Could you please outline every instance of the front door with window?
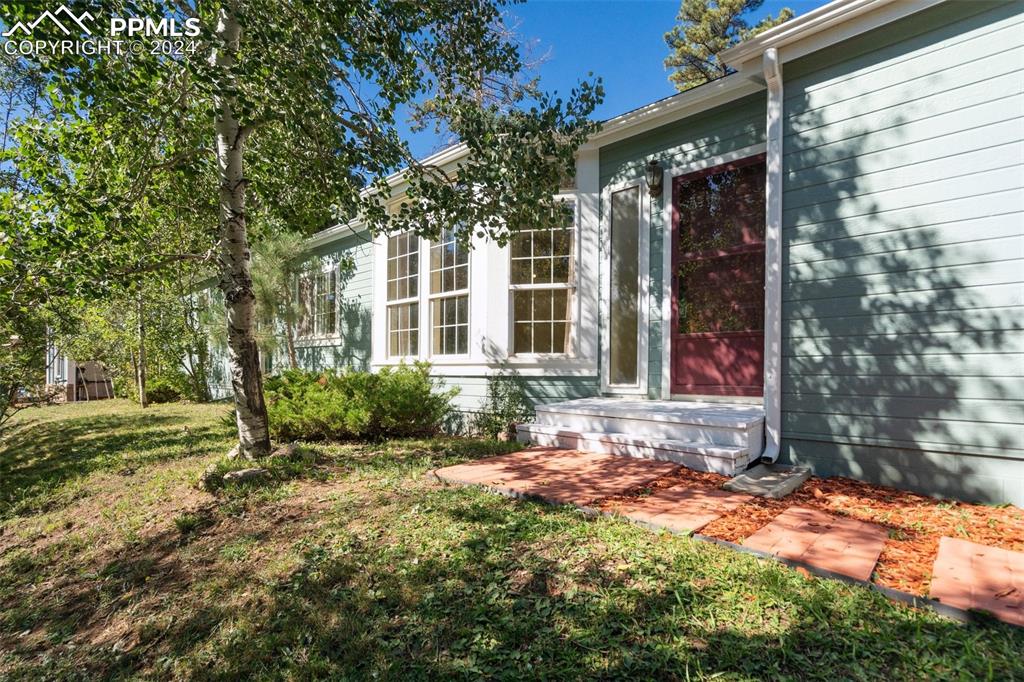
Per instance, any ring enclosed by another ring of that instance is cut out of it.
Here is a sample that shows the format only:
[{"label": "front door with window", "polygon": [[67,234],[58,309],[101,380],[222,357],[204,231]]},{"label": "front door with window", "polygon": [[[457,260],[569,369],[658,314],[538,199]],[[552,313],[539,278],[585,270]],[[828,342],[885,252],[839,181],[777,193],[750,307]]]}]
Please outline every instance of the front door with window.
[{"label": "front door with window", "polygon": [[763,154],[745,160],[676,177],[672,184],[673,218],[673,330],[671,342],[671,391],[675,394],[736,396],[759,396],[763,394],[764,305],[765,167]]}]

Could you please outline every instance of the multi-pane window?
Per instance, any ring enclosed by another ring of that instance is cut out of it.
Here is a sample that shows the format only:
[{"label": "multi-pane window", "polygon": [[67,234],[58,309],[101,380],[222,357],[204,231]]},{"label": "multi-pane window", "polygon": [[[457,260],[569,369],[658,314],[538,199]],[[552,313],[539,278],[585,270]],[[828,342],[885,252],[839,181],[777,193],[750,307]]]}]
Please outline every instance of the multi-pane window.
[{"label": "multi-pane window", "polygon": [[434,354],[440,355],[463,354],[468,353],[468,295],[461,295],[435,299],[432,302],[433,346]]},{"label": "multi-pane window", "polygon": [[387,298],[388,354],[393,357],[414,356],[418,354],[419,310],[418,296],[419,256],[419,238],[410,232],[388,238],[387,267]]},{"label": "multi-pane window", "polygon": [[513,354],[569,353],[571,346],[572,305],[574,290],[574,217],[570,204],[564,204],[565,215],[560,227],[519,230],[511,239],[510,286],[512,299],[513,325],[512,350]]},{"label": "multi-pane window", "polygon": [[469,254],[467,246],[460,243],[454,230],[448,229],[441,234],[439,241],[430,247],[430,290],[431,300],[432,354],[439,355],[467,354],[469,350],[468,290],[469,282]]},{"label": "multi-pane window", "polygon": [[336,334],[337,312],[337,270],[332,268],[331,272],[319,272],[316,278],[314,331],[317,336],[328,336]]},{"label": "multi-pane window", "polygon": [[311,271],[299,277],[297,288],[301,312],[297,333],[302,337],[317,337],[332,336],[337,333],[338,311],[338,269],[336,265],[329,270]]}]

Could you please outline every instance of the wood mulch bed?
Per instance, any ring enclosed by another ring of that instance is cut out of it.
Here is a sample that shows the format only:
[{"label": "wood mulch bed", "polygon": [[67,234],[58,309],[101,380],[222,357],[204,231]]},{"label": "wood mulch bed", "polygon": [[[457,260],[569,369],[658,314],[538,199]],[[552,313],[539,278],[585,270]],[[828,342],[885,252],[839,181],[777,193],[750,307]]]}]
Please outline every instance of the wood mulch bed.
[{"label": "wood mulch bed", "polygon": [[[981,544],[1016,551],[1024,551],[1024,510],[1010,505],[996,507],[949,500],[939,500],[915,493],[841,477],[825,478],[812,477],[793,493],[780,501],[757,497],[699,530],[702,535],[738,543],[769,523],[778,515],[791,506],[811,507],[837,515],[877,524],[888,529],[888,537],[875,569],[874,583],[921,596],[927,594],[940,536],[962,538]],[[716,473],[698,472],[681,467],[676,471],[659,478],[647,485],[600,501],[598,507],[610,511],[626,500],[648,494],[653,489],[679,486],[717,488],[730,478]]]}]

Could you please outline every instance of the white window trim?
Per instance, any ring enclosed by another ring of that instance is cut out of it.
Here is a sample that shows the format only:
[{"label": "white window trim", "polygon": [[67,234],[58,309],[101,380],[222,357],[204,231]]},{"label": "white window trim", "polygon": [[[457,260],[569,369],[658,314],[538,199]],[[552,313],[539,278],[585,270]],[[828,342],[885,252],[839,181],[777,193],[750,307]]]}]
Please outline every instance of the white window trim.
[{"label": "white window trim", "polygon": [[[577,193],[566,191],[553,196],[555,201],[571,204],[573,208],[573,221],[571,226],[573,237],[573,245],[570,255],[571,281],[563,283],[515,284],[511,283],[511,251],[509,246],[503,249],[509,267],[506,279],[507,285],[508,311],[507,338],[507,356],[510,361],[538,362],[571,360],[579,356],[579,334],[581,314],[581,296],[579,296],[581,254],[580,203]],[[512,304],[513,291],[554,290],[556,289],[568,290],[570,298],[570,334],[568,351],[556,353],[514,353],[514,312]]]},{"label": "white window trim", "polygon": [[[648,395],[649,345],[649,326],[650,278],[649,271],[650,249],[650,219],[651,203],[646,179],[642,177],[632,181],[606,186],[602,191],[601,200],[603,208],[601,222],[601,256],[603,271],[601,286],[601,387],[603,393],[615,395]],[[614,193],[634,187],[638,189],[639,232],[638,335],[638,345],[637,383],[627,385],[610,383],[610,357],[611,243],[610,239],[611,219],[611,198]]]},{"label": "white window trim", "polygon": [[[501,247],[491,240],[474,238],[470,256],[470,351],[469,357],[431,356],[422,335],[429,326],[429,308],[422,297],[420,303],[420,321],[421,337],[418,357],[404,359],[406,363],[419,360],[431,362],[431,373],[437,376],[465,376],[484,377],[511,373],[525,377],[598,377],[599,342],[599,204],[600,196],[599,155],[597,149],[580,149],[577,161],[576,189],[560,191],[554,198],[573,198],[577,203],[576,221],[577,287],[574,305],[573,345],[576,353],[575,358],[560,354],[551,357],[510,355],[509,262],[508,247]],[[397,366],[403,360],[387,357],[386,294],[387,235],[376,235],[373,240],[372,277],[373,287],[371,325],[372,369]],[[420,273],[428,272],[428,261],[421,243]],[[426,291],[421,282],[420,293]]]},{"label": "white window trim", "polygon": [[[663,172],[663,267],[662,326],[662,358],[661,395],[665,399],[678,397],[671,394],[671,372],[672,356],[671,352],[672,326],[672,291],[674,275],[672,265],[673,248],[672,239],[673,204],[672,191],[673,181],[677,177],[752,157],[766,152],[767,147],[766,143],[758,143],[720,155],[706,158],[687,164],[666,168]],[[706,396],[686,394],[678,399],[704,401],[714,398],[720,402],[723,396]],[[753,402],[758,399],[736,397],[732,402]]]}]

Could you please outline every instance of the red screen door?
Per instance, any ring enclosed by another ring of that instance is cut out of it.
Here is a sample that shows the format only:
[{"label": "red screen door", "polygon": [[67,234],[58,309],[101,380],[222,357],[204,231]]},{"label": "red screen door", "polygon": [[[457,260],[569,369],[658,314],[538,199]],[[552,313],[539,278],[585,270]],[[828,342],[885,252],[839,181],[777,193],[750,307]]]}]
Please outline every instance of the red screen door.
[{"label": "red screen door", "polygon": [[673,330],[671,350],[671,388],[673,393],[733,396],[758,396],[763,394],[764,306],[765,167],[763,154],[741,161],[674,178],[672,188],[673,212]]}]

